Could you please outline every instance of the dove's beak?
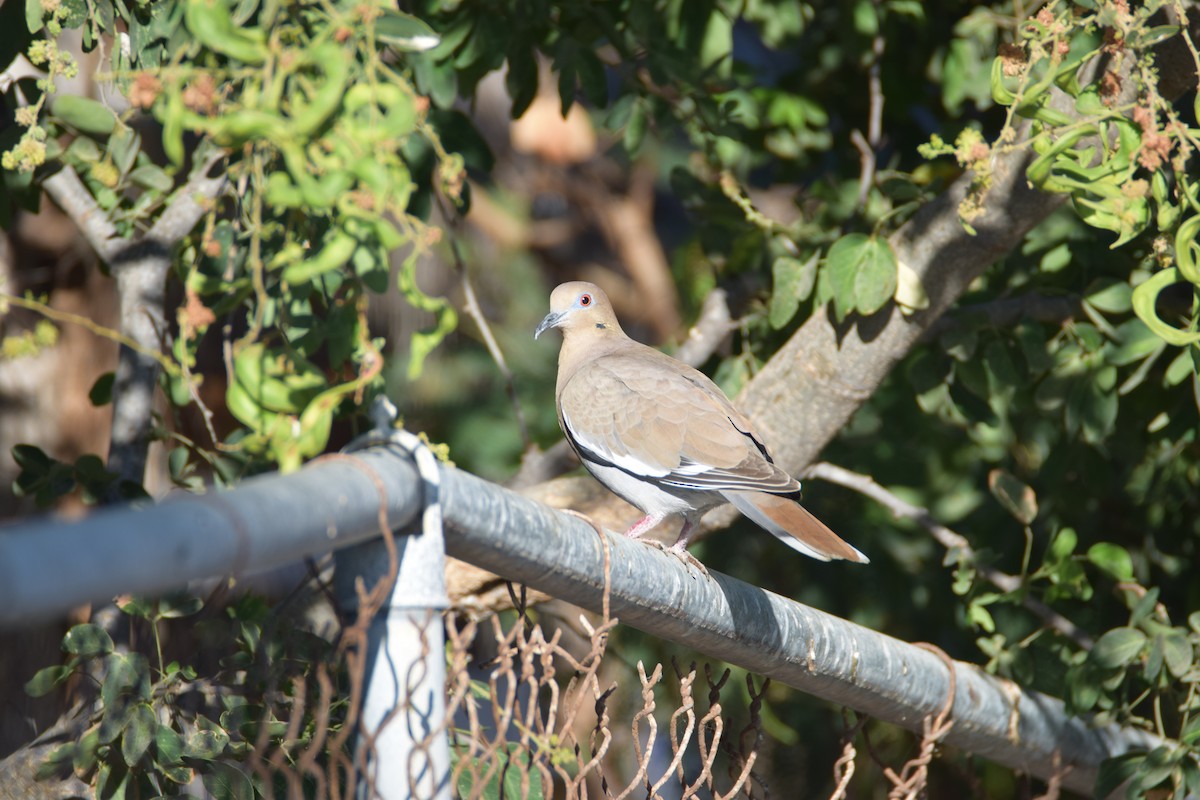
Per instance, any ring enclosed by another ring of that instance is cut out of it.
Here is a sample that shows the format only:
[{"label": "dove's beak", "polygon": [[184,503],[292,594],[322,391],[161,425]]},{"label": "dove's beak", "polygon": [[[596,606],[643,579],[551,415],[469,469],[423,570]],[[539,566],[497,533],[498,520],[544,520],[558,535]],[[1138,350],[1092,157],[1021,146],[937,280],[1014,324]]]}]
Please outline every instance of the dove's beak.
[{"label": "dove's beak", "polygon": [[536,328],[534,336],[535,340],[545,331],[551,328],[558,327],[566,315],[566,312],[556,312],[552,311],[544,318]]}]

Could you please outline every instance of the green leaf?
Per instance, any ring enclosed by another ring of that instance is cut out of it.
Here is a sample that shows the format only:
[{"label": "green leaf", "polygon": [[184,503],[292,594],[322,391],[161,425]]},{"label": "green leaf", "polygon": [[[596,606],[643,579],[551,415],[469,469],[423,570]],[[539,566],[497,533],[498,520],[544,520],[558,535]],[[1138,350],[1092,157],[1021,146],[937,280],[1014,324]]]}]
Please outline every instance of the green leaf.
[{"label": "green leaf", "polygon": [[1132,287],[1126,282],[1103,278],[1092,281],[1084,294],[1085,299],[1094,307],[1107,313],[1120,314],[1128,312],[1132,306]]},{"label": "green leaf", "polygon": [[894,253],[886,239],[872,237],[866,249],[855,284],[858,311],[865,315],[870,315],[881,309],[894,295],[897,287],[898,270]]},{"label": "green leaf", "polygon": [[160,725],[155,732],[155,747],[157,756],[156,761],[162,765],[173,766],[182,764],[184,749],[184,742],[179,733],[169,726],[165,725]]},{"label": "green leaf", "polygon": [[638,153],[643,142],[647,131],[649,120],[649,112],[645,103],[640,98],[631,108],[629,118],[624,131],[622,143],[627,153],[632,157]]},{"label": "green leaf", "polygon": [[122,612],[131,616],[143,618],[149,618],[156,613],[157,604],[154,600],[134,595],[123,601],[118,603],[118,607]]},{"label": "green leaf", "polygon": [[1147,755],[1143,766],[1134,777],[1134,781],[1130,788],[1131,792],[1129,796],[1148,797],[1154,795],[1144,791],[1158,786],[1170,778],[1176,769],[1181,750],[1164,746],[1158,746]]},{"label": "green leaf", "polygon": [[1193,346],[1178,353],[1168,366],[1163,376],[1163,384],[1169,387],[1178,385],[1195,373],[1195,368],[1192,355],[1189,351],[1197,346]]},{"label": "green leaf", "polygon": [[106,676],[100,692],[103,705],[103,716],[100,723],[99,732],[100,741],[105,744],[113,742],[123,731],[133,712],[134,707],[141,701],[149,700],[151,694],[149,668],[146,658],[139,653],[111,653],[105,658]]},{"label": "green leaf", "polygon": [[716,67],[717,74],[723,77],[730,75],[732,68],[733,22],[720,8],[714,8],[708,19],[699,51],[699,65],[704,68]]},{"label": "green leaf", "polygon": [[1141,319],[1131,318],[1120,325],[1115,331],[1117,338],[1115,342],[1111,342],[1103,348],[1105,361],[1116,366],[1124,366],[1139,361],[1154,353],[1164,346],[1162,341]]},{"label": "green leaf", "polygon": [[1101,542],[1091,546],[1087,552],[1087,557],[1090,562],[1107,573],[1116,580],[1125,582],[1133,580],[1133,569],[1131,557],[1125,549],[1115,544],[1105,542]]},{"label": "green leaf", "polygon": [[1123,668],[1131,664],[1140,654],[1147,642],[1147,636],[1143,631],[1129,627],[1122,627],[1108,631],[1098,640],[1089,657],[1100,667],[1110,669]]},{"label": "green leaf", "polygon": [[1046,559],[1047,563],[1057,563],[1071,557],[1074,553],[1078,540],[1077,533],[1070,527],[1060,529],[1052,542]]},{"label": "green leaf", "polygon": [[169,193],[173,187],[175,181],[161,168],[152,164],[145,164],[132,170],[129,176],[130,180],[141,187],[164,194]]},{"label": "green leaf", "polygon": [[114,131],[108,142],[108,152],[119,173],[123,177],[127,175],[136,161],[138,155],[141,151],[141,138],[133,128],[122,126]]},{"label": "green leaf", "polygon": [[35,774],[36,779],[40,781],[56,777],[64,777],[70,774],[75,755],[79,749],[80,745],[74,742],[68,742],[55,748],[48,754],[43,762],[39,765]]},{"label": "green leaf", "polygon": [[768,320],[771,327],[777,330],[783,328],[794,316],[801,302],[810,296],[815,285],[818,254],[814,254],[804,261],[790,256],[781,256],[772,262],[773,290],[769,303]]},{"label": "green leaf", "polygon": [[74,671],[74,665],[54,665],[40,669],[35,674],[24,686],[26,693],[33,697],[41,697],[49,693],[66,680]]},{"label": "green leaf", "polygon": [[981,603],[973,602],[968,606],[967,615],[967,620],[972,624],[977,626],[989,634],[995,632],[995,623],[993,618],[989,611]]},{"label": "green leaf", "polygon": [[1040,269],[1047,272],[1056,272],[1065,268],[1071,264],[1073,258],[1069,243],[1063,242],[1046,251],[1040,259]]},{"label": "green leaf", "polygon": [[1082,440],[1095,444],[1103,442],[1114,429],[1119,407],[1119,397],[1110,387],[1106,388],[1097,381],[1077,383],[1071,388],[1065,412],[1065,420],[1068,431],[1081,434]]},{"label": "green leaf", "polygon": [[94,454],[85,454],[75,461],[74,470],[77,482],[83,490],[84,499],[86,503],[92,504],[98,502],[107,495],[111,487],[118,479],[117,475],[109,471],[103,461]]},{"label": "green leaf", "polygon": [[76,95],[55,93],[50,100],[49,107],[52,115],[68,125],[82,132],[98,136],[106,136],[112,133],[116,123],[116,118],[112,110],[98,101]]},{"label": "green leaf", "polygon": [[100,407],[109,404],[112,400],[112,390],[115,378],[115,373],[111,370],[101,375],[94,383],[89,392],[88,397],[91,404],[95,407]]},{"label": "green leaf", "polygon": [[879,18],[874,4],[869,0],[856,0],[853,9],[853,19],[855,31],[862,36],[871,37],[875,36],[879,30]]},{"label": "green leaf", "polygon": [[40,473],[46,471],[55,462],[45,452],[36,446],[25,444],[18,444],[12,448],[11,453],[16,464],[23,470]]},{"label": "green leaf", "polygon": [[592,50],[583,50],[578,53],[575,63],[578,71],[580,85],[587,99],[594,107],[602,109],[608,105],[608,79],[604,65]]},{"label": "green leaf", "polygon": [[204,603],[203,598],[185,593],[175,593],[158,600],[158,614],[164,618],[178,618],[198,613],[203,607]]},{"label": "green leaf", "polygon": [[1072,713],[1085,713],[1091,710],[1099,700],[1102,690],[1095,666],[1085,662],[1071,667],[1068,671],[1066,683],[1069,689]]},{"label": "green leaf", "polygon": [[29,32],[36,34],[41,30],[44,24],[43,19],[45,12],[41,0],[25,0],[25,21]]},{"label": "green leaf", "polygon": [[[475,776],[470,769],[464,769],[460,772],[456,788],[460,797],[497,798],[522,798],[526,800],[542,800],[545,796],[541,772],[531,765],[529,753],[516,743],[506,743],[502,757],[505,769],[490,772],[486,785],[479,785],[479,780],[484,775]],[[468,757],[462,747],[454,747],[451,752],[452,766],[461,758]],[[527,791],[522,791],[523,773],[528,775],[529,785]],[[480,773],[486,773],[487,769],[481,769]]]},{"label": "green leaf", "polygon": [[422,52],[430,50],[438,46],[441,40],[437,33],[422,20],[384,5],[383,14],[375,21],[375,35],[381,41],[398,50],[406,52]]},{"label": "green leaf", "polygon": [[96,766],[98,759],[98,753],[100,746],[98,728],[94,727],[83,735],[79,742],[73,757],[73,766],[77,774],[87,773]]},{"label": "green leaf", "polygon": [[66,149],[63,157],[86,164],[93,164],[99,161],[101,156],[100,150],[94,139],[86,137],[76,137]]},{"label": "green leaf", "polygon": [[123,759],[128,766],[133,767],[141,760],[154,740],[157,734],[158,722],[154,712],[147,703],[138,703],[133,709],[123,733],[121,750]]},{"label": "green leaf", "polygon": [[1112,797],[1116,790],[1132,778],[1141,768],[1146,758],[1146,753],[1129,753],[1124,755],[1104,760],[1101,764],[1093,791],[1093,797],[1102,799]]},{"label": "green leaf", "polygon": [[868,316],[881,309],[894,295],[897,283],[897,267],[894,253],[886,240],[856,233],[842,237],[832,245],[826,257],[826,267],[829,271],[838,318],[843,319],[854,310]]},{"label": "green leaf", "polygon": [[987,344],[984,350],[984,364],[987,368],[989,397],[995,398],[1002,397],[1010,397],[1024,381],[1024,376],[1020,374],[1007,346],[1002,341],[994,340]]},{"label": "green leaf", "polygon": [[1163,635],[1163,653],[1166,666],[1169,672],[1176,678],[1181,678],[1189,672],[1192,666],[1194,655],[1192,645],[1184,629],[1175,628]]},{"label": "green leaf", "polygon": [[1185,744],[1194,746],[1200,738],[1200,713],[1191,717],[1180,736],[1180,740]]},{"label": "green leaf", "polygon": [[1145,680],[1150,683],[1156,682],[1164,667],[1163,638],[1160,634],[1149,639],[1150,645],[1143,663],[1142,673]]},{"label": "green leaf", "polygon": [[188,734],[184,748],[184,753],[186,757],[210,761],[220,757],[224,752],[230,741],[229,735],[222,727],[203,716],[198,716],[197,721],[197,729]]},{"label": "green leaf", "polygon": [[514,119],[521,117],[529,107],[537,93],[539,79],[536,63],[528,47],[522,43],[518,43],[508,51],[508,66],[505,76],[505,86],[511,100],[511,114]]},{"label": "green leaf", "polygon": [[1044,373],[1054,366],[1054,359],[1049,351],[1050,343],[1046,340],[1049,338],[1041,326],[1034,324],[1024,324],[1017,328],[1016,334],[1019,345],[1029,371],[1036,374]]},{"label": "green leaf", "polygon": [[1038,507],[1036,496],[1032,488],[1005,470],[995,469],[989,472],[988,479],[989,489],[1005,509],[1024,525],[1030,525],[1038,514]]},{"label": "green leaf", "polygon": [[254,800],[254,794],[253,785],[250,779],[243,771],[233,764],[222,762],[213,762],[204,772],[202,776],[203,784],[215,800]]},{"label": "green leaf", "polygon": [[1148,620],[1155,611],[1160,595],[1160,589],[1156,587],[1149,588],[1143,593],[1133,589],[1127,590],[1126,596],[1135,600],[1131,605],[1130,626],[1139,625]]},{"label": "green leaf", "polygon": [[62,649],[66,652],[84,658],[90,658],[111,653],[114,648],[113,640],[104,629],[95,624],[80,624],[72,627],[63,638]]}]

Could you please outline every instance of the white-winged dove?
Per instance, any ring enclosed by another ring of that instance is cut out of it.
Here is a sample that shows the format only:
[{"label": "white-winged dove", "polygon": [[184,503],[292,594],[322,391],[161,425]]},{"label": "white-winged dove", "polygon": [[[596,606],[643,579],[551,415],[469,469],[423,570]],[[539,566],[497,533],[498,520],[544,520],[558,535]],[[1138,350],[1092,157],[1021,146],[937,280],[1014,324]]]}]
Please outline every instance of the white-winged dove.
[{"label": "white-winged dove", "polygon": [[589,282],[568,282],[557,287],[550,296],[550,312],[537,327],[535,338],[549,328],[561,328],[564,340],[559,355],[556,398],[560,428],[586,468],[600,482],[646,514],[625,533],[636,539],[672,515],[683,516],[683,526],[671,550],[682,555],[702,514],[727,500],[760,526],[803,554],[825,561],[836,558],[865,563],[869,560],[799,505],[800,484],[775,464],[750,422],[708,377],[656,350],[631,339],[622,331],[605,292]]}]

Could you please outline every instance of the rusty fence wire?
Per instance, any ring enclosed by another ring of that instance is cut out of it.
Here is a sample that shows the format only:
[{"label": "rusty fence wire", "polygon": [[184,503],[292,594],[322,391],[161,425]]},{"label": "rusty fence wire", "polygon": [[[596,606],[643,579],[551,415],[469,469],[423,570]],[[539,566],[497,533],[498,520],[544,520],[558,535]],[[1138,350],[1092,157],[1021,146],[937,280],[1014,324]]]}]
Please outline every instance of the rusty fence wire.
[{"label": "rusty fence wire", "polygon": [[[617,620],[607,610],[595,615],[570,606],[574,619],[525,607],[522,588],[510,587],[514,610],[476,617],[455,611],[427,613],[420,648],[403,677],[402,699],[417,696],[431,678],[422,666],[438,640],[445,639],[445,716],[412,733],[406,797],[509,798],[757,798],[794,796],[796,787],[772,786],[760,768],[768,736],[760,713],[771,681],[746,673],[745,693],[730,681],[733,671],[721,664],[637,663],[632,668],[608,649]],[[249,762],[264,796],[294,798],[395,798],[376,787],[369,757],[374,737],[363,735],[358,716],[366,667],[367,625],[384,603],[391,577],[371,588],[358,584],[361,606],[355,619],[347,623],[330,658],[275,692],[276,703],[261,727]],[[893,770],[870,745],[867,717],[848,718],[843,732],[842,755],[831,765],[833,800],[844,799],[856,770],[871,763],[890,784],[889,799],[924,797],[937,743],[952,724],[948,707],[928,718],[914,757]],[[450,742],[450,774],[437,775],[431,751],[438,740]],[[383,725],[405,725],[412,709],[400,704]],[[388,534],[391,576],[396,574],[395,548]]]}]

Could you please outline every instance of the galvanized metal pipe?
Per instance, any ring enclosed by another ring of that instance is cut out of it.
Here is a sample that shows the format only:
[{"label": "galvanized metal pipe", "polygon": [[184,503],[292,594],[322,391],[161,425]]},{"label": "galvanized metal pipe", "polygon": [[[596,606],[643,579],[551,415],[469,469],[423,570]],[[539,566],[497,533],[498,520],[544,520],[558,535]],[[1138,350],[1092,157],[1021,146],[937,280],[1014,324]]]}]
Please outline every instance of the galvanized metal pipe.
[{"label": "galvanized metal pipe", "polygon": [[101,510],[81,520],[45,519],[0,527],[0,627],[13,628],[56,617],[84,603],[106,601],[121,593],[153,594],[178,589],[191,580],[261,571],[380,536],[380,511],[389,526],[398,527],[411,521],[421,509],[421,485],[406,458],[383,451],[371,451],[349,456],[328,456],[293,474],[253,477],[232,490],[199,495],[180,493],[145,509],[128,506]]},{"label": "galvanized metal pipe", "polygon": [[[496,487],[461,471],[443,483],[448,554],[594,611],[601,611],[608,563],[610,613],[623,623],[854,710],[920,733],[924,718],[941,710],[951,688],[946,663],[932,652],[806,606],[714,571],[708,579],[667,553],[618,535],[599,536],[587,523],[508,492],[501,498]],[[1096,727],[1066,713],[1061,701],[988,674],[974,665],[956,661],[952,727],[943,742],[1047,780],[1062,770],[1063,786],[1090,794],[1101,760],[1130,750],[1153,748],[1163,742],[1145,732],[1111,725]],[[839,568],[816,564],[813,569]]]}]

